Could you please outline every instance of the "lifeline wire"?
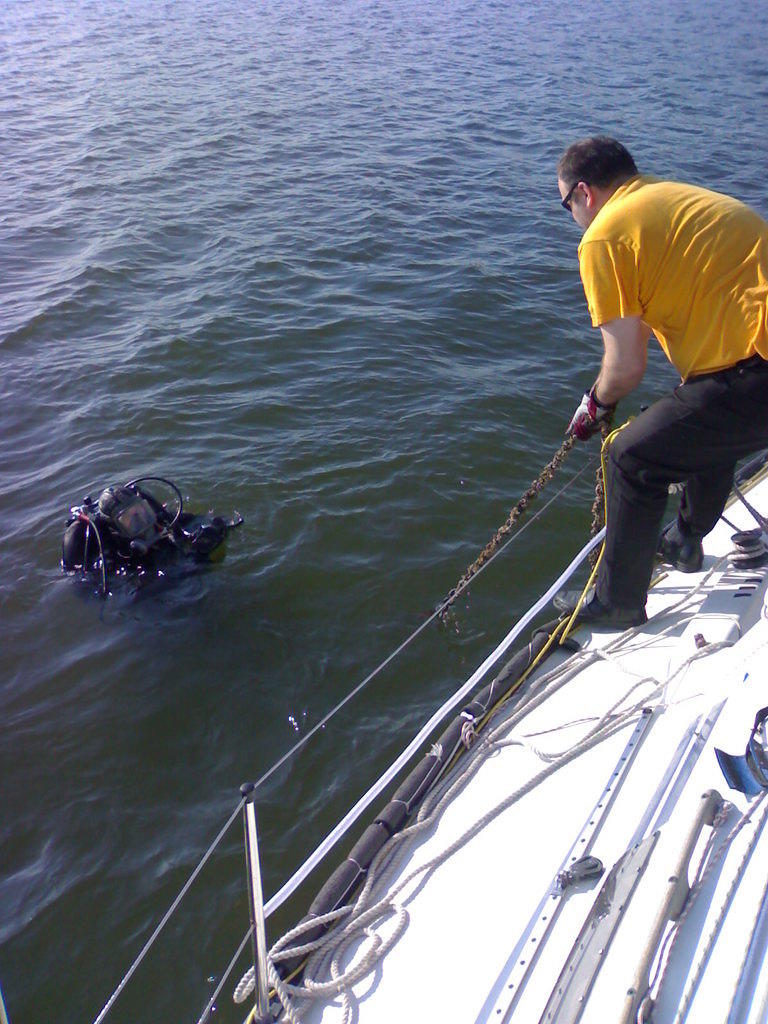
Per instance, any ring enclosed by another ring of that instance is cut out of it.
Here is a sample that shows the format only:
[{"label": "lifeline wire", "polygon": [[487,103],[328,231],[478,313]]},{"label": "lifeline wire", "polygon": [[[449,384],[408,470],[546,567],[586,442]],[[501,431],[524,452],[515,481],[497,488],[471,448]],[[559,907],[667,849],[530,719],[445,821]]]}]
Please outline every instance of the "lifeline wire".
[{"label": "lifeline wire", "polygon": [[[314,734],[324,727],[340,710],[385,668],[437,618],[444,612],[446,607],[468,586],[469,581],[455,589],[450,602],[442,602],[433,613],[382,662],[374,669],[254,783],[254,790],[258,789],[288,761],[298,753]],[[116,1001],[207,862],[242,809],[245,800],[241,800],[171,905],[162,918],[125,975],[93,1023],[102,1024]],[[541,517],[551,504],[565,492],[587,470],[595,459],[591,459],[525,523],[499,547],[475,575],[479,575],[524,531]],[[288,896],[287,883],[267,905],[268,912],[275,908]],[[361,806],[358,814],[365,808]]]},{"label": "lifeline wire", "polygon": [[166,924],[175,911],[226,833],[239,814],[246,800],[242,799],[237,806],[171,905],[162,918],[127,972],[95,1020],[94,1024],[100,1024],[105,1018]]},{"label": "lifeline wire", "polygon": [[215,1003],[228,980],[231,973],[249,941],[253,931],[253,926],[250,926],[224,972],[198,1021],[198,1024],[206,1024],[209,1018],[211,1013],[215,1008]]}]

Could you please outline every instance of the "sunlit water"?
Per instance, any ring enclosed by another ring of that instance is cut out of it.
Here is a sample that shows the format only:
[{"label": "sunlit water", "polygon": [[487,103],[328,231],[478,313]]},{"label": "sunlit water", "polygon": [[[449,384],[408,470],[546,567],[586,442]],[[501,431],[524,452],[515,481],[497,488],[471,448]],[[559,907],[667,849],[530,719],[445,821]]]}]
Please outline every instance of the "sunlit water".
[{"label": "sunlit water", "polygon": [[[236,802],[240,783],[259,776],[430,614],[561,441],[565,424],[597,367],[600,343],[588,323],[576,265],[577,230],[558,202],[553,168],[565,144],[597,129],[622,137],[643,169],[732,192],[765,214],[768,146],[763,4],[653,1],[633,3],[383,2],[162,3],[26,2],[0,5],[0,490],[2,638],[0,644],[0,979],[12,1021],[92,1021]],[[448,625],[434,624],[265,787],[259,807],[266,890],[271,894],[540,592],[588,534],[591,470],[476,582]],[[121,583],[107,602],[57,568],[67,508],[101,487],[143,473],[166,475],[179,483],[190,508],[245,515],[222,564],[136,590]],[[248,924],[240,831],[235,826],[109,1019],[194,1021]],[[662,358],[654,354],[644,387],[622,410],[627,413],[675,380]],[[271,925],[271,934],[301,916],[312,893],[308,887]],[[556,489],[588,460],[579,449],[550,489]],[[239,1020],[228,987],[220,1000],[219,1020]]]}]

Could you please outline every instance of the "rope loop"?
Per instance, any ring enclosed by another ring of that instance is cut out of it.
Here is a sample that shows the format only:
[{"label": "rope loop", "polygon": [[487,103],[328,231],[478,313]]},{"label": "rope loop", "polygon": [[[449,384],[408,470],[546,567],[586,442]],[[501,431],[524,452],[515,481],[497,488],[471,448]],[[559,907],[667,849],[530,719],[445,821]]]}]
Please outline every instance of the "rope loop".
[{"label": "rope loop", "polygon": [[474,721],[467,720],[462,724],[460,737],[462,745],[468,750],[471,748],[477,737],[477,734]]}]

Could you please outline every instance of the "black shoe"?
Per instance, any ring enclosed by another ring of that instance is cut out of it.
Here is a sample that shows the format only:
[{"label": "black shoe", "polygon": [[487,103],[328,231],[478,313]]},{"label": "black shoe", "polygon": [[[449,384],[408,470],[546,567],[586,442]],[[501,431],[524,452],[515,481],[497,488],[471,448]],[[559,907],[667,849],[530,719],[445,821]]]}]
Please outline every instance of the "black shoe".
[{"label": "black shoe", "polygon": [[701,540],[687,536],[680,528],[676,521],[662,533],[657,550],[662,561],[685,573],[691,573],[700,571],[703,563],[703,549]]},{"label": "black shoe", "polygon": [[[594,587],[588,591],[584,601],[580,607],[576,622],[578,624],[607,628],[624,628],[644,624],[647,620],[647,616],[644,608],[634,609],[606,606],[598,599]],[[553,598],[554,607],[565,614],[572,614],[581,596],[582,591],[562,591]]]}]

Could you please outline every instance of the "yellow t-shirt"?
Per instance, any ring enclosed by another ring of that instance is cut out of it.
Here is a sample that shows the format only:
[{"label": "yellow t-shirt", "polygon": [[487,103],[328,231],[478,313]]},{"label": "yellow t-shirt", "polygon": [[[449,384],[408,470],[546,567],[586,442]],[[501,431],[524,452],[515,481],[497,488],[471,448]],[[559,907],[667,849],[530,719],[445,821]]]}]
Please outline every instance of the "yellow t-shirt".
[{"label": "yellow t-shirt", "polygon": [[640,316],[653,332],[667,356],[685,381],[688,376],[723,369],[756,354],[768,360],[768,224],[756,213],[734,198],[693,186],[638,175],[617,189],[584,233],[579,249],[580,270],[593,327],[619,317]]}]

